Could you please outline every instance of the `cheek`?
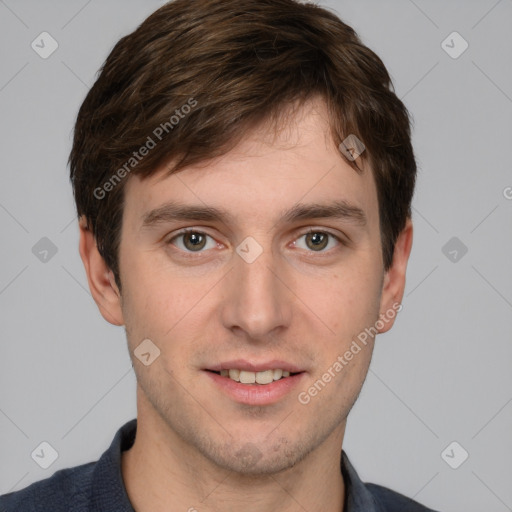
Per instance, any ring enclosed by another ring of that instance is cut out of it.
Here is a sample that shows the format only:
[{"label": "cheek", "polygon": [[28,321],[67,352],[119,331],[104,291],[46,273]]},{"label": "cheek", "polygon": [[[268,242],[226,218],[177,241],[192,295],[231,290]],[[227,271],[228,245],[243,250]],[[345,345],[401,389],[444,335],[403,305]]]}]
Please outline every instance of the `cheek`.
[{"label": "cheek", "polygon": [[366,327],[373,324],[378,319],[380,300],[380,275],[370,265],[366,265],[360,269],[355,266],[351,266],[350,271],[336,270],[328,279],[324,280],[322,287],[310,288],[301,293],[308,298],[308,303],[314,311],[320,318],[325,319],[325,322],[340,340],[344,340],[355,335]]},{"label": "cheek", "polygon": [[196,345],[201,338],[201,332],[205,327],[205,308],[208,308],[213,294],[206,296],[208,291],[215,283],[215,279],[210,280],[205,277],[193,279],[189,276],[180,275],[175,268],[171,269],[156,257],[152,259],[149,255],[142,255],[137,261],[133,257],[125,283],[123,293],[126,297],[123,308],[129,346],[133,351],[143,339],[149,338],[157,345],[161,353],[160,364],[165,366],[170,371],[177,360],[188,360],[190,354],[198,349]]},{"label": "cheek", "polygon": [[379,292],[372,280],[356,274],[344,278],[334,276],[323,298],[318,295],[309,299],[316,304],[320,315],[330,330],[327,335],[318,337],[317,346],[318,365],[312,377],[313,386],[319,389],[328,388],[327,392],[322,392],[323,400],[327,401],[336,410],[346,410],[352,406],[360,390],[368,371],[374,344],[374,338],[368,334],[378,318],[379,308]]},{"label": "cheek", "polygon": [[178,321],[187,301],[186,295],[187,287],[180,287],[179,283],[170,283],[163,278],[161,268],[152,261],[151,256],[142,254],[137,257],[132,256],[124,258],[123,293],[123,313],[127,329],[131,334],[133,344],[140,337],[159,339],[166,332]]}]

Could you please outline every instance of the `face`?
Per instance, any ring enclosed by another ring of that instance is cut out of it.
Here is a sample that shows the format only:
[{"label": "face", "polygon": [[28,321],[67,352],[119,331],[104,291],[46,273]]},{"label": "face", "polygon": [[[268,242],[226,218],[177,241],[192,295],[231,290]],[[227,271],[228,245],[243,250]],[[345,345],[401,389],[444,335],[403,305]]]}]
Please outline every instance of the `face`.
[{"label": "face", "polygon": [[[132,175],[126,184],[120,255],[121,294],[118,323],[124,323],[138,384],[139,398],[176,441],[187,445],[192,453],[221,467],[241,473],[271,473],[292,467],[331,439],[341,442],[346,418],[362,386],[370,361],[373,345],[371,336],[349,360],[345,355],[361,332],[372,327],[403,291],[400,283],[393,287],[383,268],[376,187],[369,169],[358,175],[343,159],[329,137],[326,106],[319,100],[310,101],[278,136],[270,139],[264,126],[251,132],[237,148],[223,157],[166,177],[164,169],[145,181]],[[145,338],[161,352],[147,367],[133,353]],[[268,384],[243,384],[224,375],[230,368],[232,377],[250,381],[259,370],[258,380],[278,378],[281,369],[292,374]],[[176,215],[176,206],[210,210],[184,218]],[[312,211],[311,205],[329,207],[338,204],[344,208]],[[382,330],[392,326],[391,318]]]}]

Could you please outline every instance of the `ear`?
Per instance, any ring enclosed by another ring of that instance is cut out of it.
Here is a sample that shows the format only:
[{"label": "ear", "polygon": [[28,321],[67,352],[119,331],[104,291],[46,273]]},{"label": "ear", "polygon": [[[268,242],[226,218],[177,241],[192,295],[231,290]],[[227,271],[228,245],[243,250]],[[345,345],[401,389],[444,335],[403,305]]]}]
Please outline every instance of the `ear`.
[{"label": "ear", "polygon": [[113,273],[107,266],[103,258],[99,253],[94,235],[87,226],[87,220],[82,216],[79,221],[80,236],[79,249],[80,255],[84,265],[88,280],[90,291],[103,317],[110,323],[114,325],[120,326],[124,324],[121,306],[121,295],[115,282]]},{"label": "ear", "polygon": [[[408,218],[405,226],[398,237],[395,245],[392,263],[384,277],[380,306],[380,317],[384,326],[379,329],[379,333],[387,332],[393,326],[396,316],[396,312],[400,310],[405,287],[406,270],[408,261],[412,246],[413,234],[413,229],[412,220]],[[390,316],[389,311],[394,311],[393,317]]]}]

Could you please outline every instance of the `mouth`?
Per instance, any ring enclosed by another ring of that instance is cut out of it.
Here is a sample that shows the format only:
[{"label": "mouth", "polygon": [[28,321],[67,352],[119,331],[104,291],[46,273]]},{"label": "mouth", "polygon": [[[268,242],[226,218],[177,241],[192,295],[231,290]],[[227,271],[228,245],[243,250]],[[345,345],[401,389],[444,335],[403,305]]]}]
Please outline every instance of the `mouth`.
[{"label": "mouth", "polygon": [[236,382],[247,385],[266,385],[294,376],[304,372],[291,372],[287,370],[281,369],[283,368],[271,369],[255,372],[256,371],[243,370],[236,368],[229,369],[223,369],[219,371],[211,370],[205,370],[214,373],[222,377],[228,378]]},{"label": "mouth", "polygon": [[283,361],[269,361],[265,363],[251,363],[246,360],[234,360],[203,369],[204,374],[209,377],[215,388],[223,394],[238,403],[248,405],[269,405],[277,403],[289,396],[304,380],[307,372],[301,368]]}]

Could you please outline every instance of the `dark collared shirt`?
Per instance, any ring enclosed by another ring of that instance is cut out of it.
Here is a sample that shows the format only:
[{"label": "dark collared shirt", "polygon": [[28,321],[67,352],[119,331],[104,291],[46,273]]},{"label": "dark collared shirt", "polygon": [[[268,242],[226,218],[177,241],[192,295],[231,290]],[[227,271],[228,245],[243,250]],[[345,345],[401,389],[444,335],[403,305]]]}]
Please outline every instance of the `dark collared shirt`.
[{"label": "dark collared shirt", "polygon": [[[21,490],[0,496],[0,512],[134,512],[125,488],[121,471],[121,452],[130,449],[135,439],[137,420],[133,419],[118,430],[110,446],[97,462],[92,462],[71,468],[60,470],[47,479],[36,482]],[[363,483],[345,453],[342,449],[341,456],[341,469],[345,484],[345,505],[344,512],[435,512],[400,494],[379,485]]]}]

